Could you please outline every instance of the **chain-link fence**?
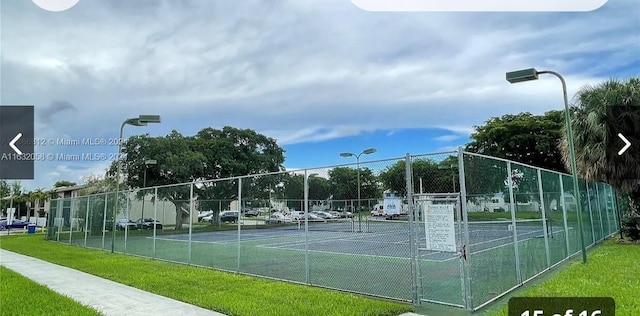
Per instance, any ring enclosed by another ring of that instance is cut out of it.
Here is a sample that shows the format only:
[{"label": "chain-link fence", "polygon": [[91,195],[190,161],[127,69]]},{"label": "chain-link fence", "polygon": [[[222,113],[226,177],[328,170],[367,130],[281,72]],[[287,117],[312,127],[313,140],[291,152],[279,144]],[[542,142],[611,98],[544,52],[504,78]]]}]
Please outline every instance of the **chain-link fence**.
[{"label": "chain-link fence", "polygon": [[476,310],[580,251],[583,239],[588,248],[619,230],[614,191],[606,184],[579,182],[580,195],[575,194],[571,176],[490,157],[459,151],[363,162],[351,164],[145,188],[56,200],[50,203],[47,239],[81,246],[295,282],[411,302],[432,302]]},{"label": "chain-link fence", "polygon": [[581,252],[582,246],[588,248],[619,230],[619,223],[616,216],[615,194],[610,186],[600,183],[587,183],[579,179],[579,192],[575,192],[572,177],[568,175],[529,166],[501,159],[463,152],[461,179],[464,179],[462,193],[465,212],[468,238],[464,241],[467,257],[465,264],[468,268],[467,283],[467,307],[476,310],[570,257]]}]

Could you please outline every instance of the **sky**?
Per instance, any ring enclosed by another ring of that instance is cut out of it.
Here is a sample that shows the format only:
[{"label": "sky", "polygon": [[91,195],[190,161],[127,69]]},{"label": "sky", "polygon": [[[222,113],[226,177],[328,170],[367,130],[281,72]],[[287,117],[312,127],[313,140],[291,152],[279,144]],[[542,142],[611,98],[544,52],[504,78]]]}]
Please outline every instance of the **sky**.
[{"label": "sky", "polygon": [[[636,0],[609,0],[604,6],[592,12],[502,12],[496,13],[374,12],[364,11],[347,0],[263,1],[116,0],[112,1],[82,0],[65,12],[46,11],[27,0],[1,2],[0,7],[0,104],[35,106],[35,138],[45,140],[117,139],[121,122],[141,114],[160,114],[163,122],[142,127],[126,126],[123,138],[140,133],[163,137],[173,130],[189,136],[204,128],[229,126],[251,129],[276,139],[285,152],[285,168],[292,169],[341,164],[355,160],[338,156],[340,152],[358,152],[373,146],[378,152],[361,157],[362,161],[453,150],[469,141],[474,128],[492,117],[526,111],[536,114],[563,108],[561,84],[551,75],[536,81],[512,85],[505,80],[505,71],[532,67],[557,71],[566,78],[570,98],[584,86],[610,79],[640,75],[640,3]],[[25,188],[50,188],[58,179],[81,183],[86,175],[102,174],[111,161],[107,160],[73,161],[53,158],[35,162],[35,179],[21,181]],[[44,146],[36,146],[35,152],[46,154],[117,153],[117,146]]]}]

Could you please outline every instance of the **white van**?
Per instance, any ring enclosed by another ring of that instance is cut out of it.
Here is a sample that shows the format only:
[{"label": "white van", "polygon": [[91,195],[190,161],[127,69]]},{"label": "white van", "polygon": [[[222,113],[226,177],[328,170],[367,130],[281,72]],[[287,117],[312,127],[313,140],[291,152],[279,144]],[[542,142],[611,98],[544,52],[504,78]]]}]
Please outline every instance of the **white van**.
[{"label": "white van", "polygon": [[403,205],[402,199],[398,198],[385,198],[382,204],[376,204],[371,212],[371,216],[384,216],[388,219],[394,218],[406,213],[407,212],[406,205]]}]

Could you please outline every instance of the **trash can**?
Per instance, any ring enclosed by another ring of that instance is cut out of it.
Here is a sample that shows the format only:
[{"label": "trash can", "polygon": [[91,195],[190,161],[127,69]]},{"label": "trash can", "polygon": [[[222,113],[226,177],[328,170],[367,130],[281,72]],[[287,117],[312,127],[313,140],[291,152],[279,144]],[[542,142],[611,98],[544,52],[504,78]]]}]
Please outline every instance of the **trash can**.
[{"label": "trash can", "polygon": [[28,228],[27,230],[28,234],[35,234],[36,230],[36,225],[34,224],[30,224],[29,226],[28,224]]}]

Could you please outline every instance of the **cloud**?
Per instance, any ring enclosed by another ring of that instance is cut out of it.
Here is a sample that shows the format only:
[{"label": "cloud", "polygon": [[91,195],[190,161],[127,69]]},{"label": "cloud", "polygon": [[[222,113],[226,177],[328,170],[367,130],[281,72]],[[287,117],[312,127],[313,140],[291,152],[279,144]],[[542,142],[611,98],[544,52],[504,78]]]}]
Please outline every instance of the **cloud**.
[{"label": "cloud", "polygon": [[78,109],[74,105],[67,101],[52,101],[48,106],[43,108],[38,111],[38,117],[43,121],[47,123],[51,122],[55,114],[62,112],[66,110],[71,110],[75,111]]},{"label": "cloud", "polygon": [[348,126],[342,125],[340,126],[335,126],[319,127],[321,126],[303,128],[299,130],[270,130],[260,131],[262,134],[269,135],[277,140],[279,145],[287,145],[299,143],[307,143],[318,142],[336,138],[358,135],[368,130],[366,127]]},{"label": "cloud", "polygon": [[[161,114],[163,123],[146,127],[126,127],[124,137],[136,133],[167,135],[173,128],[187,135],[209,126],[220,128],[225,125],[254,129],[277,139],[281,145],[323,141],[378,131],[401,131],[405,129],[442,128],[457,134],[467,134],[492,116],[528,111],[537,114],[563,107],[559,81],[547,75],[538,81],[512,85],[504,80],[505,71],[533,67],[558,71],[565,76],[570,96],[586,84],[592,84],[608,78],[638,73],[637,57],[640,39],[636,0],[611,1],[592,13],[516,13],[510,14],[474,13],[371,13],[360,10],[347,1],[329,0],[296,2],[274,1],[209,2],[205,1],[86,1],[61,14],[42,11],[26,0],[2,3],[3,36],[1,58],[3,104],[34,104],[40,119],[47,122],[37,130],[39,137],[118,137],[118,127],[125,118],[146,114]],[[76,171],[61,169],[59,177],[77,177]],[[57,169],[53,163],[41,166],[42,175]],[[49,177],[38,177],[38,183],[49,181]],[[105,152],[115,152],[113,147],[99,149]],[[87,170],[98,164],[87,162]]]},{"label": "cloud", "polygon": [[459,135],[450,134],[448,135],[444,135],[433,138],[433,140],[443,142],[447,142],[461,138],[461,136]]}]

